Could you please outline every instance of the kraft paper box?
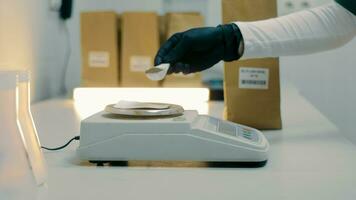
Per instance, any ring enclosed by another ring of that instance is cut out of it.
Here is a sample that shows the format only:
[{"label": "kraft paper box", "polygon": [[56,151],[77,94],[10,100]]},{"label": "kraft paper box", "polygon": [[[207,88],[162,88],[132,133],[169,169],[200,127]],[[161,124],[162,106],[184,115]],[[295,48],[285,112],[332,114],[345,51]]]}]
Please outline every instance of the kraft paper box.
[{"label": "kraft paper box", "polygon": [[87,12],[81,13],[81,34],[82,68],[82,78],[81,82],[82,86],[103,87],[118,86],[119,82],[119,65],[118,32],[118,18],[115,12],[107,11],[109,12]]},{"label": "kraft paper box", "polygon": [[190,12],[184,13],[186,12],[178,12],[176,13],[172,12],[166,14],[166,27],[167,25],[166,39],[167,39],[174,34],[178,32],[182,32],[192,28],[196,28],[204,26],[204,18],[200,13]]},{"label": "kraft paper box", "polygon": [[126,12],[122,14],[121,19],[122,26],[121,27],[121,50],[122,54],[121,77],[121,85],[125,87],[158,87],[158,82],[149,80],[145,75],[145,70],[154,66],[154,59],[159,47],[159,24],[158,26],[159,19],[156,13],[150,12]]},{"label": "kraft paper box", "polygon": [[[169,13],[165,15],[166,31],[165,35],[167,39],[174,34],[178,32],[182,32],[192,28],[195,28],[204,26],[204,20],[203,16],[196,12],[188,12],[186,13]],[[179,74],[173,74],[166,77],[163,82],[163,87],[202,87],[201,73],[195,73],[187,75]]]},{"label": "kraft paper box", "polygon": [[[227,120],[247,125],[260,129],[281,129],[282,127],[280,104],[280,90],[279,67],[279,59],[273,58],[266,58],[264,59],[254,59],[225,63],[224,74],[225,116]],[[236,21],[252,21],[270,18],[277,16],[277,7],[276,0],[222,0],[223,16],[224,23],[228,23]]]}]

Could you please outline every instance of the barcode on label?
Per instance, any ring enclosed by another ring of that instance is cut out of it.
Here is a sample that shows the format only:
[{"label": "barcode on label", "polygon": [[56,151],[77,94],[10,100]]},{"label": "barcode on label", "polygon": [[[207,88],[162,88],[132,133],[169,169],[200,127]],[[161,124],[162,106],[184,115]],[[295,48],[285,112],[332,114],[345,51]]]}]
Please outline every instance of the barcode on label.
[{"label": "barcode on label", "polygon": [[242,80],[242,82],[241,80],[242,84],[249,84],[262,85],[266,85],[266,81],[251,80]]},{"label": "barcode on label", "polygon": [[239,72],[239,88],[246,89],[268,89],[269,71],[269,69],[265,68],[260,68],[244,67],[240,67]]}]

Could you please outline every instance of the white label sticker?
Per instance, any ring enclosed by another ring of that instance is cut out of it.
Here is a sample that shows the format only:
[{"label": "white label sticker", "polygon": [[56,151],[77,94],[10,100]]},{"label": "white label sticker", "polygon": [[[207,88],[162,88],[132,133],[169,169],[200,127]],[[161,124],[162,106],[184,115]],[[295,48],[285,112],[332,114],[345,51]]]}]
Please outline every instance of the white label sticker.
[{"label": "white label sticker", "polygon": [[143,72],[150,68],[152,64],[151,63],[151,57],[149,56],[131,56],[130,59],[130,70],[134,72]]},{"label": "white label sticker", "polygon": [[109,67],[110,63],[110,56],[109,52],[103,51],[90,51],[89,54],[89,67],[98,68],[104,68]]},{"label": "white label sticker", "polygon": [[173,76],[181,78],[194,78],[196,75],[193,73],[188,74],[178,73],[174,73]]},{"label": "white label sticker", "polygon": [[268,89],[269,77],[269,69],[263,68],[240,67],[239,74],[239,88],[246,89]]}]

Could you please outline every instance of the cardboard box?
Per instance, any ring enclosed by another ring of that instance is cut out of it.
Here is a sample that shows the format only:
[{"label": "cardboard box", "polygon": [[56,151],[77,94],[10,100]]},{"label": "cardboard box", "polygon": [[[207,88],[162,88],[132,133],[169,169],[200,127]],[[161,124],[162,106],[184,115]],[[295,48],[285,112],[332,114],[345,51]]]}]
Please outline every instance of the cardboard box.
[{"label": "cardboard box", "polygon": [[[166,39],[167,39],[174,34],[178,32],[182,32],[192,28],[195,28],[204,26],[204,17],[200,13],[194,12],[190,12],[188,13],[169,13],[165,15],[166,31]],[[195,73],[187,75],[179,74],[174,74],[166,77],[163,82],[163,87],[202,87],[201,73]]]},{"label": "cardboard box", "polygon": [[158,22],[159,20],[157,14],[152,12],[126,12],[122,14],[121,21],[122,25],[121,46],[122,57],[121,74],[121,85],[125,87],[154,87],[158,86],[158,82],[149,80],[145,75],[144,71],[154,65],[154,59],[159,47],[159,29]]},{"label": "cardboard box", "polygon": [[159,20],[159,44],[163,44],[166,40],[167,24],[166,16],[164,15],[162,16],[158,16]]},{"label": "cardboard box", "polygon": [[87,12],[81,13],[81,38],[82,60],[82,78],[81,82],[82,86],[99,87],[118,86],[119,82],[119,65],[118,32],[118,24],[116,12],[109,11],[107,12]]},{"label": "cardboard box", "polygon": [[[280,106],[280,90],[279,67],[279,59],[273,58],[268,58],[264,59],[255,59],[240,61],[225,63],[224,83],[225,113],[227,120],[247,125],[260,129],[279,129],[282,127]],[[275,17],[277,16],[277,5],[276,0],[222,0],[223,14],[223,19],[224,23],[228,23],[236,21],[252,21]]]},{"label": "cardboard box", "polygon": [[165,14],[167,30],[166,35],[166,39],[167,39],[174,34],[178,32],[182,32],[192,28],[195,28],[204,26],[204,18],[200,13],[196,12],[182,12],[174,13],[173,12]]},{"label": "cardboard box", "polygon": [[202,82],[201,73],[195,73],[193,74],[186,75],[182,74],[173,74],[166,76],[166,77],[163,81],[163,87],[174,87],[193,88],[197,88],[202,87],[204,86]]}]

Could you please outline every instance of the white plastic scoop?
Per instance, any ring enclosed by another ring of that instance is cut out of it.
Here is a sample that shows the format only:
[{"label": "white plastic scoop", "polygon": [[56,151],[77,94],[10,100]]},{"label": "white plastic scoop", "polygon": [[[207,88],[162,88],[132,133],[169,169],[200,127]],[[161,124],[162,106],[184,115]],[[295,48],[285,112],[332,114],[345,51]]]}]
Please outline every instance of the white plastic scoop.
[{"label": "white plastic scoop", "polygon": [[168,70],[170,66],[170,64],[168,63],[164,63],[157,66],[151,68],[145,71],[146,76],[151,80],[155,81],[159,81],[164,79],[167,74]]}]

